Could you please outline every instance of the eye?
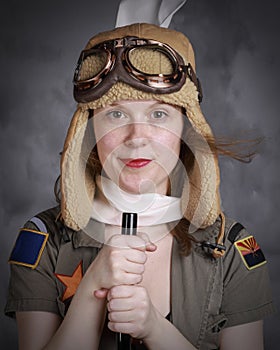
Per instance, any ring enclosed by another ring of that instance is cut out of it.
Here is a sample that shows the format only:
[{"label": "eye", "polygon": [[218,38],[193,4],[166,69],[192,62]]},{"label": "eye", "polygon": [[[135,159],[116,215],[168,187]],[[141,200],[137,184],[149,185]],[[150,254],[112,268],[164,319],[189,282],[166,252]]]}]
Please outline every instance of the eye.
[{"label": "eye", "polygon": [[158,110],[154,110],[156,111],[153,111],[151,115],[153,119],[162,119],[167,117],[169,115],[164,111]]},{"label": "eye", "polygon": [[109,117],[113,119],[120,119],[125,117],[125,114],[121,111],[117,110],[113,110],[105,114]]}]

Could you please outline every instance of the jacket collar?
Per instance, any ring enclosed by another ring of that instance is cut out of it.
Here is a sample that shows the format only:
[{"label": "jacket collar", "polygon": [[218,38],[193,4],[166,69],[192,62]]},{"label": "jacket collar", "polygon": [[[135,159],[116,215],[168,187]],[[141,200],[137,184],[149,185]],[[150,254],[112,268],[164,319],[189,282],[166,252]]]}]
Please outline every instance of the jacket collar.
[{"label": "jacket collar", "polygon": [[84,247],[89,247],[102,248],[104,239],[105,224],[97,221],[95,220],[90,220],[87,226],[82,230],[77,231],[73,231],[72,236],[73,247],[75,248]]}]

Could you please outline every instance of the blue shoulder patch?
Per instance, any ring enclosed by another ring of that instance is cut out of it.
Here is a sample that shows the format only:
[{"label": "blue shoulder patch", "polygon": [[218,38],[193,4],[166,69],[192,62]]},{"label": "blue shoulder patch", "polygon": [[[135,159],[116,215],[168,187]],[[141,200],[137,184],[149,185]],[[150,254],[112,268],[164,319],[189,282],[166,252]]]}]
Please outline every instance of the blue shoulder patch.
[{"label": "blue shoulder patch", "polygon": [[24,228],[21,229],[14,246],[9,259],[9,263],[14,264],[30,267],[33,269],[35,269],[39,262],[47,241],[49,235],[46,233],[30,229]]}]

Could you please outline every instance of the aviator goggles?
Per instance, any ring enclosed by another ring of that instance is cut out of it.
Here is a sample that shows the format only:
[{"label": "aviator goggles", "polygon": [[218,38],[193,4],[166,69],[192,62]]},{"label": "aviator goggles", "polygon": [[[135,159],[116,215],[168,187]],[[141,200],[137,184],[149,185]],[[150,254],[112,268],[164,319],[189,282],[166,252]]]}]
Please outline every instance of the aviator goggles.
[{"label": "aviator goggles", "polygon": [[77,102],[89,102],[100,98],[118,81],[124,82],[142,91],[159,94],[167,94],[179,91],[184,84],[187,76],[194,83],[198,92],[199,103],[202,99],[202,92],[200,83],[190,63],[185,65],[183,58],[174,50],[168,45],[155,40],[143,39],[135,37],[125,37],[123,38],[102,42],[89,49],[81,52],[75,71],[73,80],[74,86],[74,97]]}]

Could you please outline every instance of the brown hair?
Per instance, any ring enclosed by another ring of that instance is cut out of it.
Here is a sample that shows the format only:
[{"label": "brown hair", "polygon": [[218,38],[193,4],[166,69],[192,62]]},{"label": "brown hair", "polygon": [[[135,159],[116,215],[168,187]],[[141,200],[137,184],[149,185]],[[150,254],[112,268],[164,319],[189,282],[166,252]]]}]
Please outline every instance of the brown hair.
[{"label": "brown hair", "polygon": [[[249,163],[257,154],[256,150],[256,146],[262,141],[262,138],[239,140],[227,138],[217,138],[213,137],[211,138],[207,138],[207,142],[212,153],[217,156],[226,156],[244,163]],[[177,225],[172,231],[172,233],[177,239],[180,245],[181,253],[186,256],[190,254],[193,242],[197,242],[194,236],[189,233],[190,222],[186,219],[182,218]],[[195,160],[193,154],[186,144],[182,144],[180,158],[185,167],[188,172],[191,168]]]}]

